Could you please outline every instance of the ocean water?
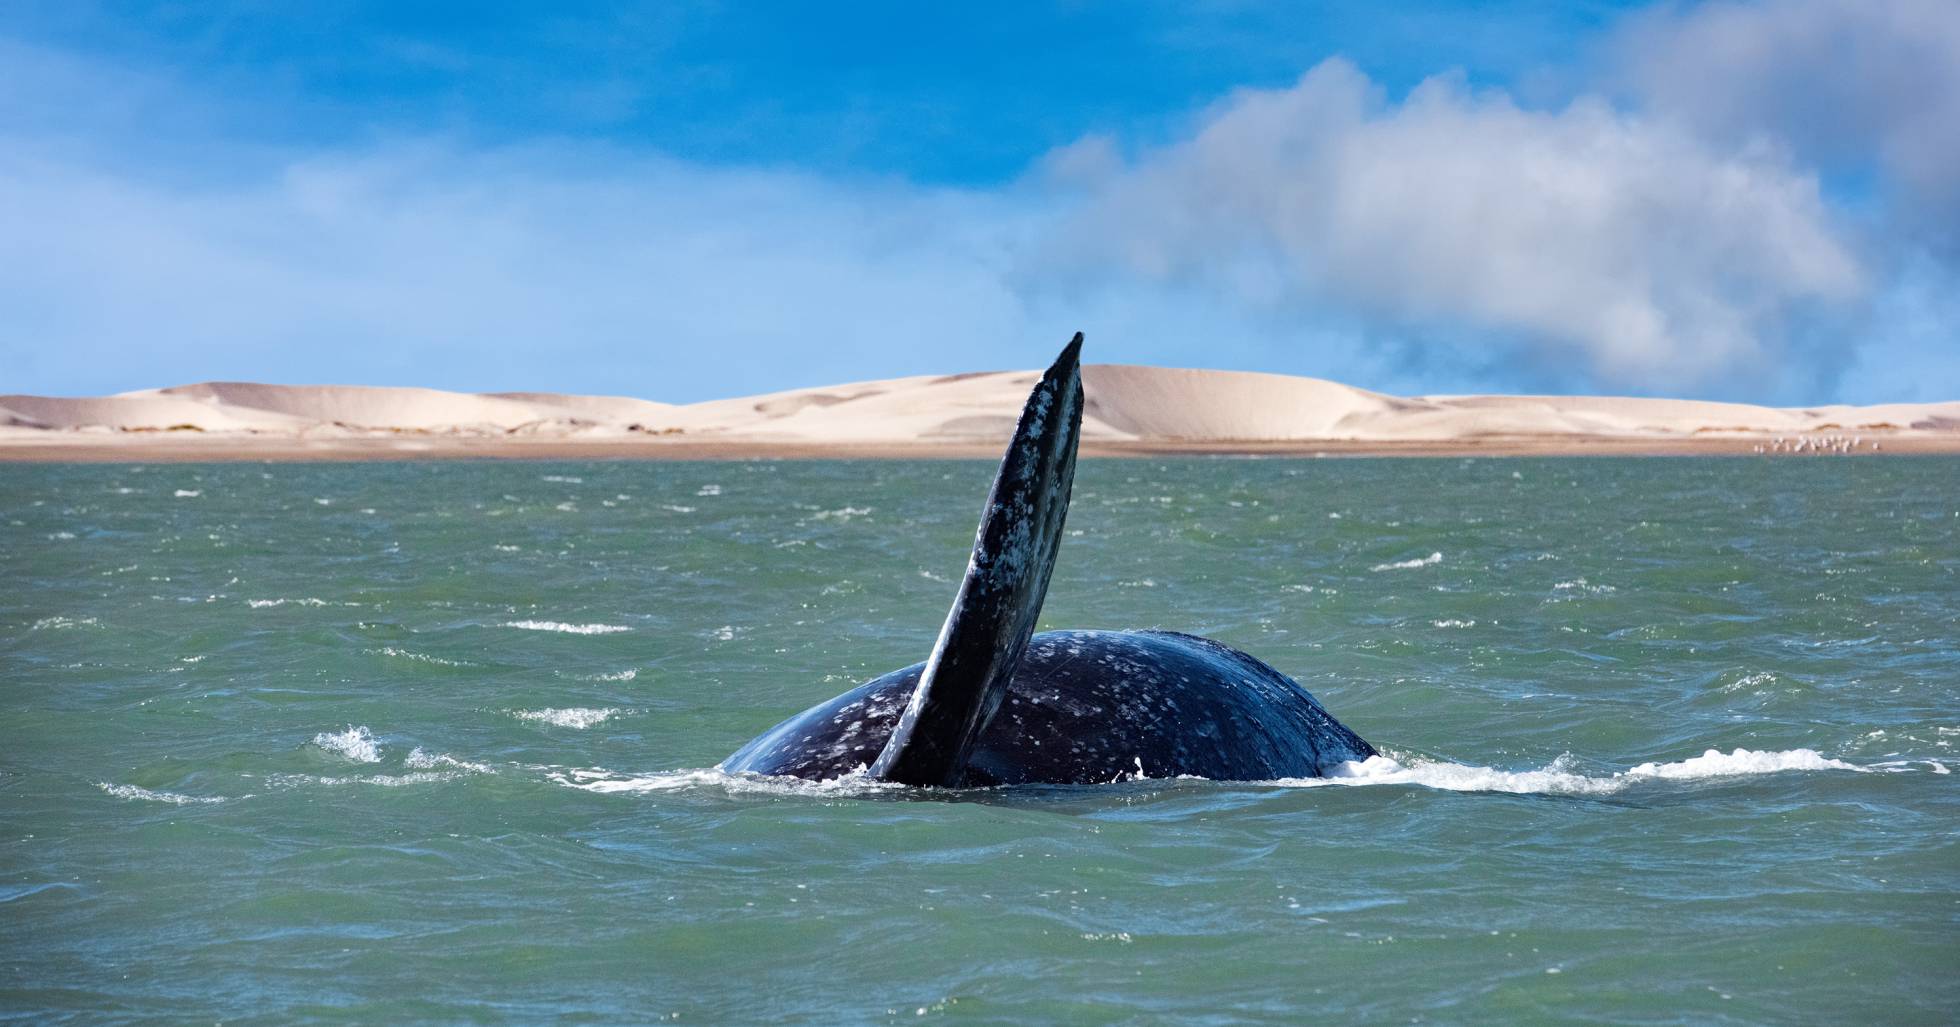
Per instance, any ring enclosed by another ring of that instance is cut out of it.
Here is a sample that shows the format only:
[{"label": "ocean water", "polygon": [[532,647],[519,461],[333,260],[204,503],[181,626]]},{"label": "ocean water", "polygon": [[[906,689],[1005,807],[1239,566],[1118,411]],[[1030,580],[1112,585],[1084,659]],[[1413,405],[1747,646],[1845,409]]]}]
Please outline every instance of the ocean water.
[{"label": "ocean water", "polygon": [[465,463],[0,467],[0,1017],[86,1020],[882,1022],[1609,1021],[1952,1022],[1960,995],[1960,462],[1949,458],[1106,461],[1084,463],[1043,627],[1167,627],[1215,636],[1290,673],[1388,756],[1329,780],[1235,783],[1177,780],[933,794],[846,781],[817,785],[724,777],[714,763],[783,716],[927,653],[954,588],[992,469],[986,462]]}]

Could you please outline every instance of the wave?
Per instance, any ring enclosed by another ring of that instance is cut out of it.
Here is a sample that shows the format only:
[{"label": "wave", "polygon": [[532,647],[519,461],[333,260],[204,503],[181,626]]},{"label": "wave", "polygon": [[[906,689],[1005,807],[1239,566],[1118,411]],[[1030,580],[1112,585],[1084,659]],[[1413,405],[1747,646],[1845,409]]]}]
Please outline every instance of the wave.
[{"label": "wave", "polygon": [[630,631],[631,627],[599,623],[585,624],[574,624],[551,621],[523,620],[502,623],[503,627],[527,630],[556,632],[583,635],[607,634]]},{"label": "wave", "polygon": [[597,725],[615,716],[619,715],[621,711],[615,708],[545,708],[534,710],[519,710],[512,713],[517,719],[549,724],[555,726],[583,730]]},{"label": "wave", "polygon": [[255,599],[247,600],[247,604],[251,609],[274,608],[289,604],[308,607],[324,607],[332,605],[357,607],[362,604],[355,602],[332,602],[314,597],[295,598]]},{"label": "wave", "polygon": [[207,796],[194,796],[148,789],[133,785],[98,781],[96,786],[111,796],[125,800],[158,802],[176,805],[215,804],[226,801],[223,797]]},{"label": "wave", "polygon": [[413,771],[400,774],[378,774],[366,776],[345,776],[341,777],[301,774],[271,774],[266,779],[267,786],[280,789],[290,789],[305,786],[324,786],[369,785],[379,787],[400,787],[421,784],[450,782],[477,772],[465,769],[442,769]]},{"label": "wave", "polygon": [[362,650],[367,654],[403,659],[435,665],[460,668],[474,666],[468,662],[449,659],[397,648],[392,646],[385,646],[380,648]]},{"label": "wave", "polygon": [[436,770],[447,769],[479,774],[494,773],[494,768],[487,764],[463,760],[443,753],[430,754],[418,746],[412,749],[403,762],[404,767],[413,770]]},{"label": "wave", "polygon": [[1442,561],[1443,556],[1438,550],[1425,557],[1396,562],[1373,565],[1370,569],[1373,572],[1380,572],[1404,569],[1413,569],[1437,564]]},{"label": "wave", "polygon": [[[1643,783],[1693,781],[1800,771],[1849,771],[1869,774],[1877,770],[1829,758],[1807,748],[1765,753],[1738,748],[1727,754],[1711,748],[1699,757],[1668,763],[1651,762],[1606,775],[1588,775],[1573,769],[1571,757],[1563,756],[1541,769],[1518,771],[1414,759],[1405,764],[1386,755],[1342,764],[1324,777],[1252,782],[1281,788],[1390,785],[1414,785],[1446,791],[1585,796],[1611,795]],[[835,798],[907,791],[908,786],[868,779],[859,771],[826,781],[729,773],[717,768],[679,770],[639,775],[596,769],[546,768],[548,779],[565,786],[602,794],[642,794],[705,788],[736,794]],[[1197,777],[1155,778],[1124,775],[1122,781],[1204,781]]]},{"label": "wave", "polygon": [[78,627],[99,626],[99,619],[92,617],[72,618],[58,615],[40,619],[33,623],[30,630],[64,630]]},{"label": "wave", "polygon": [[1738,748],[1727,754],[1711,748],[1701,756],[1670,763],[1650,762],[1604,776],[1589,775],[1573,770],[1571,758],[1562,756],[1540,770],[1510,771],[1438,761],[1411,760],[1407,765],[1385,755],[1358,762],[1345,762],[1324,777],[1287,779],[1275,783],[1289,787],[1349,786],[1410,784],[1451,791],[1562,795],[1610,795],[1641,783],[1657,781],[1691,781],[1727,777],[1753,776],[1791,771],[1839,770],[1868,773],[1870,769],[1826,757],[1809,748],[1764,753]]},{"label": "wave", "polygon": [[603,794],[638,794],[708,788],[739,795],[800,796],[833,798],[906,792],[910,786],[869,779],[860,771],[823,781],[746,773],[730,774],[718,768],[687,769],[641,775],[624,774],[600,768],[549,768],[546,776],[555,783],[585,791]]},{"label": "wave", "polygon": [[617,682],[630,681],[636,679],[638,675],[638,668],[629,668],[619,671],[584,674],[569,672],[562,670],[554,670],[554,675],[565,679],[592,682]]}]

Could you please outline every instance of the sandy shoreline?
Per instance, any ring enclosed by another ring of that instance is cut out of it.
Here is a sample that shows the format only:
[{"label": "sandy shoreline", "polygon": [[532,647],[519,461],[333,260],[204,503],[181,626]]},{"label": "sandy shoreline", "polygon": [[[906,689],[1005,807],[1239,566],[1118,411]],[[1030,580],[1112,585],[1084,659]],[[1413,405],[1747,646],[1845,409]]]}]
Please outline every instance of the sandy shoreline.
[{"label": "sandy shoreline", "polygon": [[[631,398],[533,393],[463,394],[416,388],[209,383],[91,398],[0,395],[0,461],[330,461],[464,459],[587,459],[664,460],[997,458],[1035,376],[1024,371],[974,373],[863,382],[685,405]],[[1282,375],[1088,364],[1082,450],[1089,457],[1231,456],[1511,456],[1862,455],[1960,453],[1960,402],[1779,408],[1689,400],[1574,396],[1391,396],[1318,379]]]}]

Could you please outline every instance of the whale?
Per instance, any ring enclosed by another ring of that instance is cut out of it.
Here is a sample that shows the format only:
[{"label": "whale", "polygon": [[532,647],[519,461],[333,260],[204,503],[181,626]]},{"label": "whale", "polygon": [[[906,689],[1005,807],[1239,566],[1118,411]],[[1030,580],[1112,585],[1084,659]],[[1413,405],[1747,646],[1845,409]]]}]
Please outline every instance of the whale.
[{"label": "whale", "polygon": [[1061,543],[1074,475],[1084,404],[1080,365],[1083,335],[1077,332],[1029,394],[982,511],[968,566],[927,660],[886,673],[789,718],[758,736],[719,764],[721,771],[822,781],[854,776],[923,788],[982,788],[1021,785],[1089,785],[1147,778],[1195,777],[1221,781],[1255,781],[1322,776],[1378,754],[1374,747],[1335,718],[1300,684],[1253,656],[1206,637],[1164,630],[1035,630]]}]

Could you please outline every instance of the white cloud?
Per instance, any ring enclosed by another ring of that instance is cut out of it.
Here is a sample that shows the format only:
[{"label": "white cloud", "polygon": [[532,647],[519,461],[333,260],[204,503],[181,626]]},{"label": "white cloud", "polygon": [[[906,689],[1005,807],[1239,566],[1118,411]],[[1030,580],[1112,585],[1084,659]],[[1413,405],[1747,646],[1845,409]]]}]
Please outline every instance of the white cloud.
[{"label": "white cloud", "polygon": [[1689,7],[1661,7],[1634,16],[1616,35],[1610,47],[1614,64],[1610,77],[1648,110],[1718,141],[1757,139],[1790,149],[1805,162],[1853,176],[1876,173],[1880,189],[1895,206],[1892,229],[1960,255],[1960,57],[1960,4],[1950,0],[1791,0],[1748,4],[1724,1]]},{"label": "white cloud", "polygon": [[580,388],[687,400],[847,377],[929,372],[981,362],[1006,339],[1026,340],[1025,362],[1041,359],[1060,328],[1035,333],[999,273],[1005,236],[1017,230],[1018,210],[999,198],[875,183],[840,183],[794,174],[711,169],[578,145],[491,152],[423,143],[299,155],[211,183],[158,180],[16,144],[0,157],[0,306],[11,312],[0,333],[8,387],[101,392],[217,376],[436,385],[455,388]]},{"label": "white cloud", "polygon": [[1149,282],[1204,285],[1253,305],[1347,312],[1431,338],[1436,346],[1511,341],[1539,365],[1532,377],[1564,384],[1639,389],[1768,393],[1813,385],[1810,370],[1783,373],[1784,358],[1803,347],[1795,322],[1815,310],[1855,302],[1865,290],[1858,261],[1834,228],[1815,181],[1765,149],[1722,150],[1663,121],[1623,113],[1586,97],[1554,112],[1525,110],[1501,92],[1473,93],[1449,76],[1427,80],[1400,103],[1391,103],[1353,66],[1334,59],[1314,68],[1289,89],[1241,91],[1209,112],[1191,138],[1144,154],[1104,179],[1048,255],[1057,265],[1082,271],[1114,264]]}]

